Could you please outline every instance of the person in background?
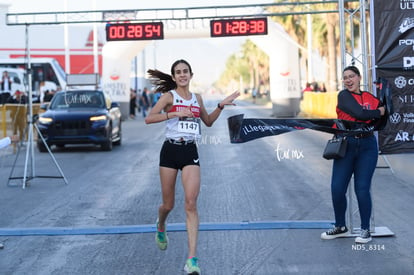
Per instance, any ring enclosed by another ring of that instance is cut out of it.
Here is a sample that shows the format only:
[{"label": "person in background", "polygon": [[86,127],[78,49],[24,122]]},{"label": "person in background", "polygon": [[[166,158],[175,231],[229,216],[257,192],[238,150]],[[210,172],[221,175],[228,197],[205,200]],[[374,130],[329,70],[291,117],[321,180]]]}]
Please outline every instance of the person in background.
[{"label": "person in background", "polygon": [[320,91],[321,92],[326,93],[327,91],[327,89],[325,83],[322,83],[322,85]]},{"label": "person in background", "polygon": [[317,82],[313,82],[311,85],[313,90],[313,92],[320,92],[320,88],[318,83]]},{"label": "person in background", "polygon": [[135,114],[136,106],[136,92],[135,90],[131,88],[130,91],[130,109],[129,114],[130,112],[130,118],[133,119],[135,118],[136,112]]},{"label": "person in background", "polygon": [[308,82],[307,81],[306,86],[303,90],[302,92],[312,92],[313,90],[313,89],[310,83]]},{"label": "person in background", "polygon": [[158,246],[161,250],[166,250],[168,243],[168,239],[166,231],[166,220],[175,203],[175,187],[178,171],[181,170],[182,185],[184,189],[187,235],[188,233],[188,257],[184,269],[189,274],[200,274],[196,252],[198,235],[199,219],[197,208],[197,200],[200,190],[200,163],[196,141],[201,137],[201,121],[209,128],[218,118],[226,105],[234,105],[233,101],[239,96],[240,92],[235,92],[223,99],[210,114],[206,111],[201,95],[190,92],[190,82],[193,76],[192,68],[186,60],[176,60],[171,67],[171,75],[155,70],[148,71],[152,81],[156,86],[155,92],[162,92],[163,94],[144,120],[148,124],[166,121],[166,138],[162,146],[160,154],[159,170],[161,183],[162,203],[158,210],[158,218],[156,222],[156,232],[155,239]]},{"label": "person in background", "polygon": [[[8,146],[13,143],[17,143],[19,141],[19,137],[15,135],[14,135],[12,136],[11,136],[0,139],[0,149],[6,148]],[[1,242],[0,244],[0,249],[3,249],[4,247],[4,246]]]},{"label": "person in background", "polygon": [[26,94],[27,93],[25,93],[21,91],[17,90],[14,94],[14,95],[9,97],[7,101],[7,103],[21,104],[24,105],[28,102],[28,98]]},{"label": "person in background", "polygon": [[155,91],[151,92],[154,94],[154,98],[152,104],[152,106],[153,108],[158,101],[161,95],[161,93],[159,92],[153,92]]},{"label": "person in background", "polygon": [[151,107],[152,108],[155,104],[155,93],[153,91],[149,90],[148,89],[147,94],[149,102],[149,107]]},{"label": "person in background", "polygon": [[141,98],[140,103],[141,101],[141,109],[143,117],[144,119],[147,116],[146,111],[147,113],[147,109],[151,106],[150,105],[148,94],[148,88],[146,87],[145,86],[140,96]]},{"label": "person in background", "polygon": [[11,95],[12,84],[12,80],[9,75],[8,72],[9,71],[3,71],[2,77],[0,80],[0,104],[6,104],[9,99],[9,98]]},{"label": "person in background", "polygon": [[311,84],[312,83],[307,82],[305,87],[302,91],[301,96],[301,101],[304,97],[304,93],[311,92],[313,92],[313,88]]},{"label": "person in background", "polygon": [[142,93],[141,89],[135,90],[136,92],[136,101],[135,101],[138,113],[142,112],[141,111],[142,102],[141,97],[141,93]]},{"label": "person in background", "polygon": [[55,94],[57,92],[54,90],[46,90],[43,98],[43,102],[50,102]]},{"label": "person in background", "polygon": [[255,88],[252,89],[252,96],[254,105],[256,103],[257,93],[257,89]]},{"label": "person in background", "polygon": [[[370,232],[370,221],[372,209],[372,203],[370,191],[372,178],[377,164],[378,156],[378,146],[376,138],[372,132],[365,132],[360,134],[351,136],[347,136],[348,143],[345,156],[340,159],[334,159],[333,164],[331,186],[332,201],[335,215],[335,223],[334,228],[321,234],[321,238],[327,240],[348,235],[348,229],[346,226],[345,216],[347,205],[347,201],[346,194],[350,180],[354,176],[355,193],[358,203],[361,225],[361,230],[359,235],[355,240],[356,243],[366,243],[372,240]],[[368,92],[362,91],[360,89],[361,74],[358,68],[354,66],[347,66],[343,72],[343,80],[345,89],[338,94],[338,101],[336,110],[338,119],[350,121],[359,122],[361,127],[375,119],[380,119],[385,113],[385,108],[380,106],[380,100]]]}]

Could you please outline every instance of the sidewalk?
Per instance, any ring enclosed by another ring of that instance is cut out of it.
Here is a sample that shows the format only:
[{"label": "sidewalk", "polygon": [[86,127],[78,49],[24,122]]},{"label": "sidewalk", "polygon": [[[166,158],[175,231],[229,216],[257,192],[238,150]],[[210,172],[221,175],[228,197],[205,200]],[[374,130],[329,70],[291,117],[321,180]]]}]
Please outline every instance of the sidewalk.
[{"label": "sidewalk", "polygon": [[414,159],[414,153],[403,153],[399,154],[388,154],[379,156],[377,168],[390,169],[390,173],[393,173],[395,176],[408,183],[412,182],[414,178],[414,171],[413,167]]}]

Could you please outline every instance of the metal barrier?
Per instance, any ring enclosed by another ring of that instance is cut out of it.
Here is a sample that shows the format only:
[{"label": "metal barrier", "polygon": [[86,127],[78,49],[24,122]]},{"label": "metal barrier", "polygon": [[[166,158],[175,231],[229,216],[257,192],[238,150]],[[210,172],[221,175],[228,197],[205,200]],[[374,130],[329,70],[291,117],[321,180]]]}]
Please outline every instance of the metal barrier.
[{"label": "metal barrier", "polygon": [[[27,124],[27,110],[28,106],[20,104],[5,104],[0,106],[0,115],[1,119],[0,124],[0,131],[2,132],[2,136],[5,137],[14,134],[19,135],[21,140],[27,138],[22,136],[24,132],[25,128]],[[33,114],[38,114],[42,112],[40,108],[40,104],[33,104]]]},{"label": "metal barrier", "polygon": [[300,108],[302,116],[306,116],[322,118],[336,118],[337,116],[336,112],[337,98],[338,92],[328,92],[324,93],[316,92],[303,92],[303,98],[300,104]]}]

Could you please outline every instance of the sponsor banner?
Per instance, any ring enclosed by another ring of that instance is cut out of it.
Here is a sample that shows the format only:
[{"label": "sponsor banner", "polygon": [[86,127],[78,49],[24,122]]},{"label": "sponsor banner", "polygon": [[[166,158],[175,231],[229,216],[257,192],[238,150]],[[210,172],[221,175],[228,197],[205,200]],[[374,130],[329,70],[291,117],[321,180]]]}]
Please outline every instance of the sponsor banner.
[{"label": "sponsor banner", "polygon": [[388,80],[392,91],[392,101],[394,112],[390,114],[388,123],[384,129],[378,133],[379,148],[382,154],[386,154],[410,152],[414,152],[414,45],[414,0],[390,0],[386,1],[378,0],[372,0],[371,5],[374,11],[374,18],[371,18],[371,22],[374,22],[374,37],[376,77]]},{"label": "sponsor banner", "polygon": [[[269,119],[251,118],[245,119],[243,114],[239,114],[228,118],[228,124],[230,139],[230,143],[244,143],[255,139],[282,134],[297,130],[310,129],[333,134],[348,135],[355,135],[382,129],[384,126],[383,120],[376,121],[369,125],[364,123],[358,123],[336,119]],[[338,126],[338,128],[333,128],[334,124]],[[355,129],[353,130],[345,130],[347,129]]]},{"label": "sponsor banner", "polygon": [[414,73],[407,71],[399,71],[377,70],[377,76],[383,78],[387,79],[390,85],[392,92],[393,113],[389,117],[389,121],[382,131],[378,133],[379,146],[381,153],[386,154],[409,152],[414,152]]},{"label": "sponsor banner", "polygon": [[399,70],[405,70],[414,71],[414,0],[389,0],[385,1],[381,0],[373,0],[374,6],[374,12],[375,20],[370,21],[375,23],[374,29],[375,31],[375,56],[376,66],[378,69]]}]

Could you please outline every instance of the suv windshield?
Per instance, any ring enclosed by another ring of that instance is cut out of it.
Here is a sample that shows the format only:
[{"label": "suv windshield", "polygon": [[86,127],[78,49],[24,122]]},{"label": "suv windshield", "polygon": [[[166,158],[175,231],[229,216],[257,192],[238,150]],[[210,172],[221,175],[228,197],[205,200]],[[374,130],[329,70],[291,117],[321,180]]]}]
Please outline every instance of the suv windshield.
[{"label": "suv windshield", "polygon": [[105,101],[102,92],[92,91],[68,91],[64,92],[60,92],[54,95],[49,109],[58,109],[79,108],[105,108]]}]

